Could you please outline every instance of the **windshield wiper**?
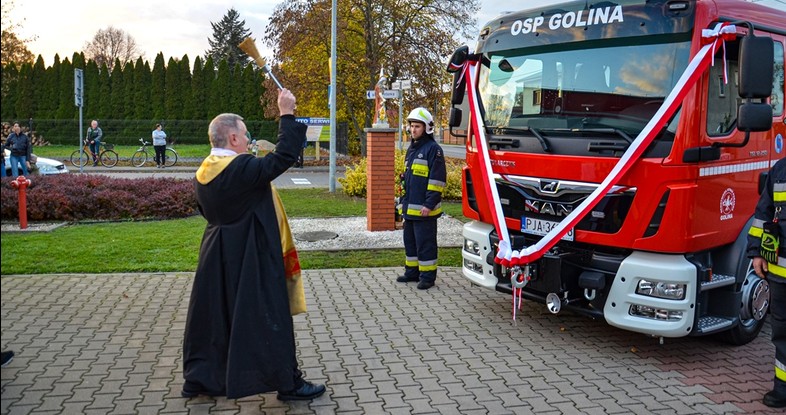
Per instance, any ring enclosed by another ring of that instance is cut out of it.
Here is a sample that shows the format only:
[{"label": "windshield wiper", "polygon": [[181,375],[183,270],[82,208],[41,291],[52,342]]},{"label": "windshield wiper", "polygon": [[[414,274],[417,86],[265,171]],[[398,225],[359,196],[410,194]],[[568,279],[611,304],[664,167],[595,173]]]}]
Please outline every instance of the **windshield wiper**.
[{"label": "windshield wiper", "polygon": [[[545,137],[541,134],[540,130],[526,126],[521,127],[488,127],[494,132],[503,134],[506,132],[527,132],[532,134],[538,141],[543,149],[544,152],[549,153],[551,152],[551,148]],[[489,144],[501,144],[505,145],[511,141],[510,139],[489,139]],[[517,148],[519,146],[517,145],[507,144]],[[517,140],[514,141],[518,144]]]}]

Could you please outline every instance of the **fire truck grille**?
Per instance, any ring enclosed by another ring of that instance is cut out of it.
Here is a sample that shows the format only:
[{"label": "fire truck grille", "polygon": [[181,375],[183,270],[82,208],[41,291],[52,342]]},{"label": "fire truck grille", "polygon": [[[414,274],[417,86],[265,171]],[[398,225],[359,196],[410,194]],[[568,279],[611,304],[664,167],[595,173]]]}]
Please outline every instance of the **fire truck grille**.
[{"label": "fire truck grille", "polygon": [[[496,176],[496,181],[504,216],[513,219],[532,218],[555,222],[559,222],[576,208],[597,188],[597,184],[518,176],[506,176]],[[632,204],[637,188],[622,186],[614,186],[608,194],[577,224],[576,229],[604,233],[617,233],[622,226]]]}]

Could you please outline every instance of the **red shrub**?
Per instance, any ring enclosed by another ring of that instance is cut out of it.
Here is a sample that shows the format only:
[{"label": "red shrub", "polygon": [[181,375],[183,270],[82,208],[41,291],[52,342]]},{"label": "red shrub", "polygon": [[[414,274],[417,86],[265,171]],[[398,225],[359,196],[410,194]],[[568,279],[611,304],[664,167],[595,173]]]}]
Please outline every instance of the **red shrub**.
[{"label": "red shrub", "polygon": [[[143,219],[154,218],[161,219],[187,217],[197,213],[193,180],[162,178],[123,179],[97,175],[63,174],[48,176],[36,176],[27,190],[27,209],[28,219],[32,221],[69,221],[92,220]],[[0,215],[2,220],[18,220],[18,191],[10,186],[11,178],[3,178],[0,195]]]}]

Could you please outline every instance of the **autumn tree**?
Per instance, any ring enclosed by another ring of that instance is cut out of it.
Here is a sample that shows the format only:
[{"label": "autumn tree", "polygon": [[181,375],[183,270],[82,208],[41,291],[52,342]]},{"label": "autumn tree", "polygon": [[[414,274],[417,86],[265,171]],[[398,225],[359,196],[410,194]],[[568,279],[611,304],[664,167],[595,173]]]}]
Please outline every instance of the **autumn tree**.
[{"label": "autumn tree", "polygon": [[13,20],[11,15],[14,8],[14,0],[10,1],[4,1],[0,15],[2,30],[0,34],[0,50],[3,50],[0,54],[0,66],[5,66],[12,62],[20,65],[24,63],[33,63],[35,58],[34,54],[28,49],[27,44],[35,38],[28,39],[22,38],[17,34],[24,20],[12,22]]},{"label": "autumn tree", "polygon": [[84,45],[84,53],[87,58],[96,61],[99,67],[105,64],[109,71],[113,71],[116,60],[122,65],[124,65],[129,62],[133,62],[143,55],[134,38],[122,30],[110,26],[105,29],[99,29],[92,40]]},{"label": "autumn tree", "polygon": [[245,20],[240,20],[239,13],[232,7],[223,17],[219,22],[215,23],[211,22],[213,30],[212,38],[208,39],[210,48],[206,53],[206,58],[211,57],[214,63],[219,63],[222,59],[226,60],[229,68],[234,68],[237,63],[244,67],[248,63],[250,59],[246,53],[241,50],[238,46],[243,40],[251,34],[250,30],[245,27]]},{"label": "autumn tree", "polygon": [[[474,27],[474,16],[479,7],[478,0],[457,1],[452,0],[339,0],[338,5],[337,112],[349,120],[357,136],[362,135],[363,127],[371,126],[372,102],[365,99],[365,91],[372,89],[378,80],[380,68],[384,67],[389,82],[411,78],[414,89],[408,92],[404,107],[425,106],[434,110],[435,103],[440,104],[434,118],[441,118],[442,109],[447,107],[448,94],[445,86],[451,81],[445,70],[445,61],[459,45],[457,39],[470,37],[468,29]],[[331,4],[326,0],[284,0],[275,10],[270,20],[265,42],[274,49],[274,57],[281,69],[280,78],[285,78],[298,97],[299,113],[305,105],[315,116],[327,113],[327,87],[329,83],[330,27],[323,22],[330,21]]]}]

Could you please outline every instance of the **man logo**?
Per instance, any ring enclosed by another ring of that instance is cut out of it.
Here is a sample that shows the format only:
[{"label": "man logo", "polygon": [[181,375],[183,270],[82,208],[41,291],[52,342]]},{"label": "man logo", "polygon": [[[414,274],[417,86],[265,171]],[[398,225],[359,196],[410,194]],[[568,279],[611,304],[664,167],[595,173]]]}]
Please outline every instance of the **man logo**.
[{"label": "man logo", "polygon": [[556,193],[559,188],[559,181],[545,181],[541,180],[540,183],[540,191],[546,193]]}]

